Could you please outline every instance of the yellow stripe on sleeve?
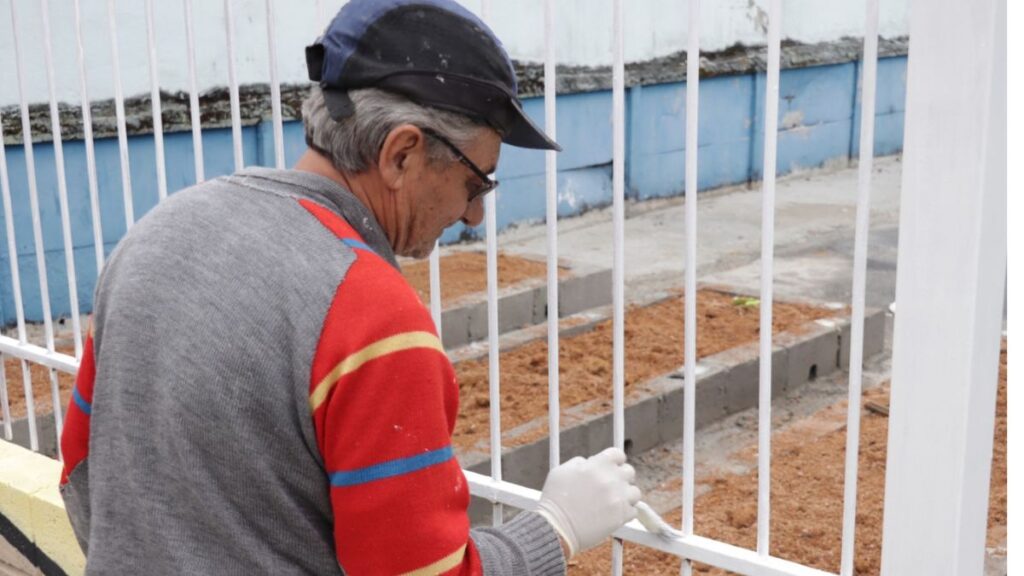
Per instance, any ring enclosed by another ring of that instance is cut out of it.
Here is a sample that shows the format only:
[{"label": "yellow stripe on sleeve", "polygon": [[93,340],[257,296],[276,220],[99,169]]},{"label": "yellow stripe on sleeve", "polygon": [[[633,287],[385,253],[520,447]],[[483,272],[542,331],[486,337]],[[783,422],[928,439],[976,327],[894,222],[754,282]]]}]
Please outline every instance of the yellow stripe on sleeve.
[{"label": "yellow stripe on sleeve", "polygon": [[463,560],[467,544],[463,544],[459,549],[442,559],[427,566],[402,574],[401,576],[436,576],[452,569],[460,564]]},{"label": "yellow stripe on sleeve", "polygon": [[444,353],[443,347],[437,336],[429,332],[420,331],[403,333],[379,340],[350,355],[343,360],[317,384],[310,396],[310,404],[312,411],[316,410],[326,399],[331,390],[340,378],[360,368],[363,364],[386,355],[415,348],[428,348]]}]

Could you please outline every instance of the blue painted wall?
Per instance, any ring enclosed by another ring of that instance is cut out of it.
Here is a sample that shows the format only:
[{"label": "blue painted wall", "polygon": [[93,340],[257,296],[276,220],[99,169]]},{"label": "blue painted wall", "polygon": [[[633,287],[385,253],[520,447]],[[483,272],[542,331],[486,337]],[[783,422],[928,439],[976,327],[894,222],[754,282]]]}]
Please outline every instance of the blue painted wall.
[{"label": "blue painted wall", "polygon": [[[856,157],[859,152],[859,62],[781,71],[777,170],[782,174],[801,168],[812,168],[838,158]],[[699,138],[699,190],[761,179],[765,75],[745,75],[714,77],[702,81]],[[627,195],[640,199],[678,195],[684,193],[686,83],[630,87],[627,97]],[[611,203],[612,128],[610,91],[559,96],[557,134],[564,150],[558,157],[559,215],[568,216]],[[502,183],[497,196],[499,228],[545,218],[544,152],[504,146],[498,176]],[[82,312],[91,311],[96,273],[84,143],[64,142],[78,289]],[[70,312],[52,145],[42,144],[34,147],[51,307],[56,316]],[[14,215],[19,270],[27,319],[40,322],[42,313],[23,147],[6,147]],[[906,60],[905,56],[879,60],[874,153],[880,155],[896,153],[902,149]],[[104,245],[108,254],[126,230],[117,139],[97,140],[96,151]],[[132,186],[136,217],[144,215],[157,201],[154,147],[152,136],[136,136],[129,139]],[[194,183],[194,162],[190,132],[165,134],[168,190],[178,190]],[[231,173],[234,168],[230,128],[203,131],[206,178]],[[243,129],[245,165],[272,166],[274,157],[272,128],[269,121]],[[0,322],[14,323],[15,313],[6,235],[0,235]],[[284,126],[286,162],[293,165],[305,148],[301,123],[289,122]],[[544,120],[543,99],[535,98],[524,101],[525,110],[541,126]],[[460,225],[447,230],[441,242],[453,242],[465,235],[483,236],[483,229],[467,230]]]}]

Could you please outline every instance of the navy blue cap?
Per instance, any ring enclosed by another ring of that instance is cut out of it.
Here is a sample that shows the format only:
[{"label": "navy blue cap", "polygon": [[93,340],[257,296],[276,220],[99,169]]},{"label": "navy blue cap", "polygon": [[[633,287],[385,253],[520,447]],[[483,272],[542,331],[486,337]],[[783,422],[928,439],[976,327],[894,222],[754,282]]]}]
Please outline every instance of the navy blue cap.
[{"label": "navy blue cap", "polygon": [[518,98],[516,76],[510,59],[500,41],[481,20],[453,0],[352,0],[343,7],[317,42],[305,49],[310,80],[320,83],[331,118],[341,120],[353,115],[354,109],[347,90],[372,87],[398,93],[417,103],[466,115],[495,129],[507,144],[528,148],[561,150],[560,146],[548,137],[526,115]]}]

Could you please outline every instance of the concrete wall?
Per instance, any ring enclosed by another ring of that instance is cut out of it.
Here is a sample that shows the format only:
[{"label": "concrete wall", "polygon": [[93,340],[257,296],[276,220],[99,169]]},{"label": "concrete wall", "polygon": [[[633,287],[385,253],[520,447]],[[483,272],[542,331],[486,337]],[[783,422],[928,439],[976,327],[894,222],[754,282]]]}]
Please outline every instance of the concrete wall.
[{"label": "concrete wall", "polygon": [[[859,133],[858,109],[859,40],[844,37],[860,33],[862,7],[842,0],[786,0],[779,128],[779,172],[784,173],[856,156]],[[627,10],[627,194],[640,199],[681,194],[684,188],[685,78],[685,4],[663,0],[637,0]],[[733,43],[762,43],[765,0],[724,0],[704,4],[701,66],[700,189],[753,181],[761,177],[764,83],[763,49]],[[566,217],[611,202],[611,103],[609,58],[610,0],[559,0],[559,59],[558,138],[565,151],[559,155],[559,214]],[[56,177],[41,56],[40,7],[36,0],[0,0],[0,30],[10,29],[10,1],[17,7],[31,113],[50,294],[56,316],[70,310],[60,227]],[[71,0],[50,0],[58,83],[65,158],[81,309],[89,312],[96,275],[84,148],[81,133]],[[125,232],[119,157],[113,111],[105,2],[84,0],[82,9],[96,147],[104,246],[109,252]],[[128,120],[131,174],[136,218],[145,214],[157,202],[156,173],[149,102],[143,1],[116,0]],[[192,184],[194,172],[187,97],[173,91],[186,87],[181,3],[154,2],[159,47],[168,189],[172,192]],[[222,2],[194,1],[203,119],[204,162],[208,178],[234,171],[226,90]],[[267,85],[265,18],[263,0],[234,0],[246,165],[272,165],[273,145]],[[19,110],[9,103],[17,100],[16,82],[0,83],[0,120],[3,124],[19,266],[27,317],[39,322],[41,312]],[[279,51],[283,86],[286,162],[292,164],[305,148],[297,110],[306,89],[300,55],[317,18],[315,1],[277,2]],[[543,125],[542,71],[534,61],[541,55],[540,0],[491,0],[494,24],[516,61],[526,111]],[[542,152],[504,147],[498,177],[503,183],[497,194],[499,227],[544,218],[544,161]],[[875,147],[879,156],[901,150],[906,58],[905,37],[882,42]],[[0,324],[12,323],[15,313],[6,235],[0,234]],[[906,29],[904,0],[883,1],[883,35],[899,35]],[[12,36],[0,32],[0,71],[13,78]],[[445,232],[443,243],[483,234],[458,226]],[[469,9],[479,10],[479,0],[466,0]],[[338,0],[326,0],[328,14]]]},{"label": "concrete wall", "polygon": [[[858,62],[783,70],[781,77],[778,167],[780,174],[857,156],[859,143]],[[762,166],[764,74],[714,76],[701,82],[700,190],[760,179]],[[685,82],[632,86],[627,96],[627,186],[630,197],[642,199],[682,194],[684,187]],[[559,156],[559,214],[566,216],[611,203],[611,93],[606,91],[560,95],[558,102],[558,137],[565,150]],[[544,160],[542,152],[504,147],[497,177],[503,182],[497,193],[499,227],[544,218]],[[90,310],[96,275],[84,149],[81,141],[64,143],[80,299],[83,311]],[[69,311],[52,146],[47,142],[35,146],[51,299],[56,314]],[[19,145],[6,146],[22,287],[28,319],[42,320],[23,151]],[[875,149],[878,156],[901,151],[906,58],[894,57],[881,59],[879,69]],[[125,231],[117,139],[105,138],[96,143],[105,248],[110,251]],[[130,158],[136,217],[140,217],[157,202],[153,137],[139,134],[130,138]],[[191,133],[179,132],[165,135],[169,191],[193,184]],[[230,129],[204,129],[204,159],[208,178],[233,171]],[[244,128],[244,151],[247,165],[273,165],[273,139],[269,121]],[[0,319],[7,324],[15,319],[6,237],[0,234]],[[286,162],[293,163],[304,149],[301,122],[285,123]],[[448,230],[442,240],[450,243],[465,235],[483,235],[482,229],[466,230],[460,225]],[[525,109],[539,123],[543,124],[543,100],[526,98]]]}]

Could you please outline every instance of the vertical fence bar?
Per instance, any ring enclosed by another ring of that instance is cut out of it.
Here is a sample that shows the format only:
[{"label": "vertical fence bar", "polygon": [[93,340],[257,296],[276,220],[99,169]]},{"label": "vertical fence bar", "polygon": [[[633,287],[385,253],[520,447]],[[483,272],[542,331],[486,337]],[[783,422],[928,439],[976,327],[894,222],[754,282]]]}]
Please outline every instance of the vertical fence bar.
[{"label": "vertical fence bar", "polygon": [[[552,469],[560,464],[559,328],[559,298],[557,212],[557,152],[549,149],[545,154],[547,244],[547,298],[548,346],[549,424],[549,465]],[[550,138],[556,139],[556,100],[557,94],[555,24],[555,0],[545,0],[544,15],[545,52],[544,75],[545,131]]]},{"label": "vertical fence bar", "polygon": [[196,61],[194,35],[194,25],[192,13],[192,0],[184,0],[184,16],[185,20],[190,101],[191,126],[193,146],[195,177],[195,182],[199,183],[205,181],[201,122],[201,114],[196,76]]},{"label": "vertical fence bar", "polygon": [[98,191],[98,183],[92,127],[91,107],[88,97],[85,63],[84,48],[82,40],[82,33],[80,7],[80,0],[74,0],[73,4],[76,36],[76,52],[80,83],[82,121],[86,155],[87,173],[92,220],[93,237],[97,271],[101,270],[105,259],[100,209]]},{"label": "vertical fence bar", "polygon": [[[496,480],[502,480],[501,459],[500,390],[498,316],[497,278],[496,198],[499,190],[495,190],[485,196],[486,254],[487,285],[488,335],[488,363],[490,414],[490,441],[491,477]],[[503,505],[495,503],[493,507],[493,523],[497,526],[503,522]],[[481,0],[481,19],[486,23],[490,17],[490,0]]]},{"label": "vertical fence bar", "polygon": [[244,166],[239,95],[239,91],[235,68],[234,28],[232,6],[232,0],[224,0],[224,7],[228,60],[227,64],[229,80],[229,92],[231,112],[233,149],[234,155],[234,165],[235,171],[241,170]]},{"label": "vertical fence bar", "polygon": [[126,229],[130,229],[134,222],[133,198],[131,180],[125,116],[123,88],[121,77],[115,6],[115,0],[108,0],[107,4],[112,64],[115,94],[115,106],[120,156],[120,165],[122,180],[122,187],[126,225]]},{"label": "vertical fence bar", "polygon": [[[623,0],[613,0],[613,111],[613,323],[613,441],[615,448],[624,449],[624,282],[624,224],[625,180],[624,160],[625,156],[625,97]],[[613,543],[612,572],[616,575],[622,575],[623,545],[621,540],[615,539]]]},{"label": "vertical fence bar", "polygon": [[6,368],[6,355],[0,353],[0,367],[5,368],[0,370],[0,410],[2,410],[4,437],[7,441],[13,440],[13,429],[11,421],[11,414],[7,387]]},{"label": "vertical fence bar", "polygon": [[777,131],[781,44],[781,0],[771,0],[769,17],[764,144],[762,204],[760,341],[758,481],[758,513],[757,552],[763,556],[769,555],[770,496],[770,463],[772,344],[773,268],[775,192],[777,145]]},{"label": "vertical fence bar", "polygon": [[[689,0],[686,87],[685,197],[686,259],[685,281],[684,340],[685,374],[683,452],[682,529],[685,536],[693,535],[694,490],[695,486],[695,418],[696,370],[697,250],[698,152],[700,52],[699,48],[700,26],[700,0]],[[683,559],[681,573],[685,576],[692,574],[692,562]]]},{"label": "vertical fence bar", "polygon": [[[52,141],[53,146],[58,189],[58,200],[61,219],[62,236],[68,285],[75,357],[81,357],[82,348],[77,281],[70,224],[70,220],[61,131],[56,94],[49,17],[48,0],[42,0],[40,7],[41,11],[43,32],[44,58],[48,86]],[[58,373],[52,367],[49,371],[51,386],[51,401],[56,434],[59,439],[62,429],[62,404],[60,394]],[[52,352],[56,349],[51,330],[47,348]],[[58,445],[58,457],[61,451]]]},{"label": "vertical fence bar", "polygon": [[[24,70],[22,66],[18,24],[15,6],[16,2],[10,2],[10,8],[14,56],[19,96],[23,143],[29,192],[36,262],[39,279],[44,328],[47,347],[52,350],[53,340],[52,323],[48,289],[45,250],[42,237],[38,195],[29,111],[25,90]],[[23,364],[23,372],[26,403],[26,408],[29,412],[30,446],[32,450],[38,450],[38,436],[35,424],[34,411],[34,402],[31,375],[27,368],[27,364]],[[16,254],[13,262],[17,262]]]},{"label": "vertical fence bar", "polygon": [[162,114],[155,32],[153,16],[152,0],[146,0],[145,5],[147,29],[147,45],[149,64],[152,116],[156,162],[158,198],[161,202],[167,195],[166,170],[163,135]]},{"label": "vertical fence bar", "polygon": [[[11,268],[11,281],[18,321],[18,330],[19,338],[24,338],[24,321],[23,317],[20,286],[12,209],[2,121],[0,116],[0,190],[2,196],[9,260]],[[4,436],[6,440],[12,440],[13,436],[10,410],[7,393],[6,366],[6,357],[0,353],[0,381],[3,396],[0,400],[4,422]],[[34,415],[30,421],[30,430],[34,429]],[[23,367],[26,361],[21,360]]]},{"label": "vertical fence bar", "polygon": [[862,71],[860,143],[859,148],[859,166],[852,299],[851,341],[848,402],[842,545],[840,576],[853,576],[857,498],[859,446],[865,304],[867,255],[869,230],[871,179],[873,162],[879,7],[878,0],[867,0]]},{"label": "vertical fence bar", "polygon": [[273,132],[274,136],[275,166],[278,169],[285,169],[283,126],[280,87],[277,68],[277,60],[274,7],[274,0],[265,0],[265,5],[267,22],[268,52],[270,79],[272,115]]},{"label": "vertical fence bar", "polygon": [[[7,155],[3,141],[3,122],[0,120],[0,190],[3,194],[3,207],[4,223],[7,230],[7,259],[10,264],[10,280],[11,290],[14,294],[14,313],[17,319],[17,339],[24,344],[28,341],[28,334],[25,328],[25,306],[22,300],[22,277],[18,271],[17,260],[17,246],[14,234],[14,220],[13,209],[10,198],[10,180],[7,169]],[[29,363],[22,359],[22,382],[31,382],[26,389],[25,402],[26,415],[29,426],[29,447],[35,450],[39,450],[39,442],[36,432],[36,412],[35,403],[32,395],[31,374],[29,370]],[[12,433],[9,436],[6,423],[4,429],[4,435],[10,440]],[[4,423],[9,422],[9,417],[4,417]],[[6,377],[6,363],[3,372]],[[5,380],[4,385],[5,391],[7,386]]]},{"label": "vertical fence bar", "polygon": [[440,276],[440,247],[439,242],[435,242],[435,246],[429,257],[430,310],[439,338],[443,339],[442,330],[442,306]]},{"label": "vertical fence bar", "polygon": [[[82,343],[79,310],[79,299],[77,289],[77,279],[71,230],[69,204],[60,124],[55,85],[48,4],[48,0],[41,1],[45,66],[49,90],[49,104],[58,190],[58,195],[66,269],[68,280],[71,319],[75,354],[76,358],[80,357],[82,352]],[[59,394],[55,388],[54,393],[54,415],[58,416],[61,410]]]}]

